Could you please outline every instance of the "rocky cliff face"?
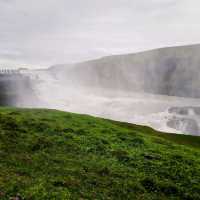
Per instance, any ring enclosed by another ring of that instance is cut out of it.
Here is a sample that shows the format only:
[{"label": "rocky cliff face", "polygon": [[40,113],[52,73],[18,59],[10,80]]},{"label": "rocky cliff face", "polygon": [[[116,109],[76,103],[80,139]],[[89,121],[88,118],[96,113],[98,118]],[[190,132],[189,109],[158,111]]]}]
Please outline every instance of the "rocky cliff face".
[{"label": "rocky cliff face", "polygon": [[141,53],[124,55],[120,55],[105,57],[100,59],[72,65],[65,65],[55,66],[50,69],[58,77],[63,79],[66,83],[71,84],[84,86],[96,89],[101,88],[116,90],[144,92],[156,94],[161,94],[173,96],[200,98],[200,45],[190,45],[192,46],[174,47],[166,48],[148,51]]},{"label": "rocky cliff face", "polygon": [[36,98],[37,99],[34,93],[31,83],[30,78],[21,74],[0,74],[0,106],[23,106],[34,105],[34,102],[36,102]]},{"label": "rocky cliff face", "polygon": [[[38,91],[43,90],[40,94],[49,94],[42,97],[54,108],[57,104],[56,108],[73,112],[77,112],[90,114],[112,119],[151,126],[159,130],[173,132],[175,131],[187,134],[200,135],[200,117],[199,113],[200,101],[200,45],[192,45],[190,46],[174,47],[158,49],[134,54],[110,56],[95,60],[71,65],[59,65],[51,67],[48,71],[48,76],[41,77],[43,84],[38,86]],[[56,101],[50,102],[51,99],[55,99],[55,96],[58,97]]]}]

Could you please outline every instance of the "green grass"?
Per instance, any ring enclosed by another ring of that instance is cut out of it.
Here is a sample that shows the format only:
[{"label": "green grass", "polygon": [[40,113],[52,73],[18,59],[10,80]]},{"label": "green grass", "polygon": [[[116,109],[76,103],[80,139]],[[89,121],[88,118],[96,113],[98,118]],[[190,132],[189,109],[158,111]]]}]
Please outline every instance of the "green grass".
[{"label": "green grass", "polygon": [[170,199],[175,200],[196,200],[200,199],[200,137],[176,135],[157,132],[151,128],[123,123],[87,116],[50,110],[28,109],[0,108],[0,199],[5,200],[19,196],[19,199],[34,200],[63,200],[67,199],[78,200],[107,200],[111,199],[116,200],[149,200],[153,199],[157,200],[162,199],[166,200]]}]

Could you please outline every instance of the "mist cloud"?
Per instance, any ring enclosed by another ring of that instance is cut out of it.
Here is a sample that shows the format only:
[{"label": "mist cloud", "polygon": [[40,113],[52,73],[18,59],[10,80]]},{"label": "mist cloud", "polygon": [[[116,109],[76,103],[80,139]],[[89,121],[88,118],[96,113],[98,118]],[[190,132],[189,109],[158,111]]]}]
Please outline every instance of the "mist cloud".
[{"label": "mist cloud", "polygon": [[199,9],[200,3],[194,0],[151,0],[147,1],[143,0],[76,0],[72,1],[68,0],[45,0],[41,1],[37,0],[0,0],[0,63],[4,63],[6,59],[11,62],[24,63],[39,65],[51,65],[57,63],[62,63],[75,62],[107,55],[133,52],[165,46],[171,46],[192,43],[199,43],[200,39],[200,26],[198,20],[200,17]]}]

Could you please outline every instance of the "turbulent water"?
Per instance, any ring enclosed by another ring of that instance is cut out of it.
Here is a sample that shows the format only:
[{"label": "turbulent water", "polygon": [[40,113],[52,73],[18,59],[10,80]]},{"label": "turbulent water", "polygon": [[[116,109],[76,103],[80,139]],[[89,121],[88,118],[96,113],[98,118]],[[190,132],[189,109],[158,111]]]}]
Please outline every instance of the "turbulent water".
[{"label": "turbulent water", "polygon": [[[42,107],[57,109],[65,111],[88,114],[116,120],[123,121],[150,126],[158,130],[177,133],[183,133],[187,134],[200,135],[200,119],[199,110],[195,111],[195,110],[199,105],[199,99],[186,98],[180,97],[175,97],[163,95],[158,95],[145,93],[127,92],[120,91],[114,92],[111,90],[99,90],[91,92],[90,88],[82,87],[74,87],[71,85],[63,85],[63,82],[57,79],[49,73],[39,71],[41,72],[34,72],[37,76],[37,80],[34,84],[34,89],[36,94],[43,102]],[[188,111],[184,110],[188,107]],[[189,107],[193,106],[193,108]]]},{"label": "turbulent water", "polygon": [[133,54],[107,57],[100,59],[77,64],[53,66],[47,70],[43,70],[33,71],[30,73],[33,78],[33,88],[36,95],[40,100],[38,106],[42,107],[53,108],[66,111],[89,114],[106,118],[151,126],[157,130],[196,135],[200,135],[200,44],[191,46],[168,48],[160,49],[137,54]]}]

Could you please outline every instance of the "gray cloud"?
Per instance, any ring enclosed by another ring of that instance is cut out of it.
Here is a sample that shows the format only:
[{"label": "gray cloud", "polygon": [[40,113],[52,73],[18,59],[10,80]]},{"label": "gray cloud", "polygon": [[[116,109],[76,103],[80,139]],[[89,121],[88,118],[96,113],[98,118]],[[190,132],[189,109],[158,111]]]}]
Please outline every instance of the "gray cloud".
[{"label": "gray cloud", "polygon": [[106,55],[113,54],[134,52],[158,47],[196,43],[200,42],[200,26],[198,20],[200,16],[198,9],[200,5],[199,1],[193,0],[117,0],[46,0],[41,1],[37,0],[0,0],[0,63],[6,61],[39,65],[49,65],[57,63],[61,63],[74,62]]}]

